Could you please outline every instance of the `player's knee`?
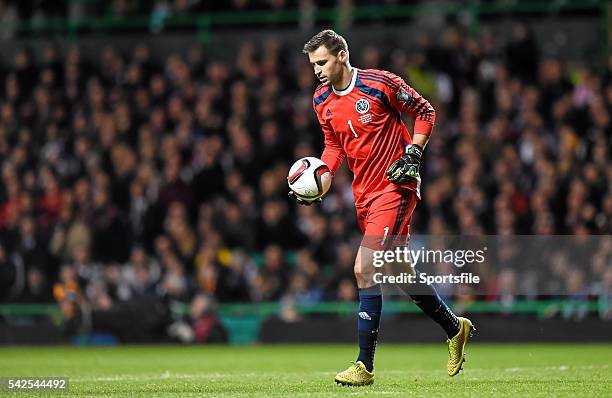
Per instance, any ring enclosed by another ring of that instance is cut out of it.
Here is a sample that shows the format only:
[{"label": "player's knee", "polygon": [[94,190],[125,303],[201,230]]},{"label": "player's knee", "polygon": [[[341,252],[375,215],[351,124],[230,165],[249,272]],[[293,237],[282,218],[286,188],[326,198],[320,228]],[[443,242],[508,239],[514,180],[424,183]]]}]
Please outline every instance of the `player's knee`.
[{"label": "player's knee", "polygon": [[355,277],[359,280],[361,278],[362,274],[361,267],[356,263],[355,262],[354,269],[354,273]]},{"label": "player's knee", "polygon": [[355,277],[359,280],[361,280],[365,281],[372,278],[374,272],[374,268],[370,265],[369,268],[367,265],[360,261],[356,261],[355,263],[354,270]]},{"label": "player's knee", "polygon": [[372,262],[372,250],[364,246],[360,246],[357,256],[355,260],[354,271],[355,276],[357,280],[359,287],[366,287],[372,284],[374,273],[374,268]]}]

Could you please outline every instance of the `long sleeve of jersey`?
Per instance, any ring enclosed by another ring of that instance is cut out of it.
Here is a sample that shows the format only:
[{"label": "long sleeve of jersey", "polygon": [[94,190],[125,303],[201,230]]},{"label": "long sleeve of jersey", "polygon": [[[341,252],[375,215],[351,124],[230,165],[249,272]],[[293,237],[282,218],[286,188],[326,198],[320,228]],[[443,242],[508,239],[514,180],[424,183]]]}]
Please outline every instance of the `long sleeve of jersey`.
[{"label": "long sleeve of jersey", "polygon": [[[320,85],[315,91],[313,98],[313,109],[315,112],[318,121],[324,134],[324,149],[320,159],[328,165],[333,175],[337,170],[346,156],[346,153],[338,137],[337,137],[328,121],[324,119],[322,114],[317,108],[318,98],[327,98],[331,92],[331,88],[326,86]],[[322,93],[323,93],[322,97],[317,97]]]},{"label": "long sleeve of jersey", "polygon": [[432,132],[435,121],[435,110],[428,101],[415,90],[407,84],[398,76],[390,72],[385,71],[384,74],[389,79],[385,79],[389,90],[389,99],[392,107],[401,113],[405,112],[415,117],[414,134],[421,134],[429,136]]},{"label": "long sleeve of jersey", "polygon": [[324,149],[320,159],[328,165],[333,175],[336,172],[344,159],[346,154],[340,142],[329,125],[322,121],[318,115],[317,116],[322,130],[324,134]]}]

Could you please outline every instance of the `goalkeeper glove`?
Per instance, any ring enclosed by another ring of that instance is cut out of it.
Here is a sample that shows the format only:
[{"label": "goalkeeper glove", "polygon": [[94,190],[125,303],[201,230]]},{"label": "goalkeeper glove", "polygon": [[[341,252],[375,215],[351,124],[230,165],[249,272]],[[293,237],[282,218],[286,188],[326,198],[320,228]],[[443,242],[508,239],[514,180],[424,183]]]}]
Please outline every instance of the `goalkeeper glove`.
[{"label": "goalkeeper glove", "polygon": [[386,175],[389,181],[399,184],[407,183],[419,177],[419,170],[423,149],[418,145],[412,144],[407,147],[406,152],[403,156],[393,162],[387,171]]},{"label": "goalkeeper glove", "polygon": [[314,203],[321,203],[321,198],[315,199],[311,201],[306,200],[302,199],[296,195],[293,191],[289,191],[288,196],[290,198],[296,201],[298,204],[308,206],[312,205]]}]

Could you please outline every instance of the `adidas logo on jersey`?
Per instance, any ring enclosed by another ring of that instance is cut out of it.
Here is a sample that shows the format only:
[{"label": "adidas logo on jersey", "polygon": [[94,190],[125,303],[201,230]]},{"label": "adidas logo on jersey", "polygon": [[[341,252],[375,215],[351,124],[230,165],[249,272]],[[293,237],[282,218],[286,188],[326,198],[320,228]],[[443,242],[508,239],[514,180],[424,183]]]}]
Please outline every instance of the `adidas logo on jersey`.
[{"label": "adidas logo on jersey", "polygon": [[368,312],[360,312],[359,311],[358,316],[361,318],[365,320],[371,320],[371,317],[366,313]]},{"label": "adidas logo on jersey", "polygon": [[332,115],[332,113],[330,109],[327,109],[325,116],[327,117],[331,117]]}]

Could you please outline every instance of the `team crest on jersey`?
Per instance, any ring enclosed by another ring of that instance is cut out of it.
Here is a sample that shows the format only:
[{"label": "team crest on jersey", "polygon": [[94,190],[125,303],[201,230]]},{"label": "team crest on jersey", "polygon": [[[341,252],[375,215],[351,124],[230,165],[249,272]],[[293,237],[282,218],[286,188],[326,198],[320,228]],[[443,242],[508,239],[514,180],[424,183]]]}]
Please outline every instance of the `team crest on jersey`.
[{"label": "team crest on jersey", "polygon": [[356,111],[360,114],[364,114],[368,112],[370,108],[370,105],[368,100],[364,98],[360,99],[356,102],[355,107]]}]

